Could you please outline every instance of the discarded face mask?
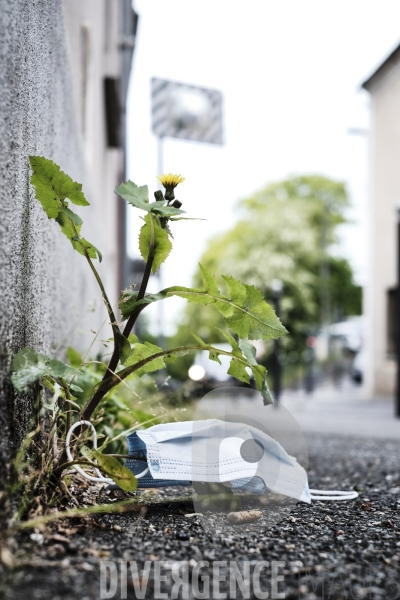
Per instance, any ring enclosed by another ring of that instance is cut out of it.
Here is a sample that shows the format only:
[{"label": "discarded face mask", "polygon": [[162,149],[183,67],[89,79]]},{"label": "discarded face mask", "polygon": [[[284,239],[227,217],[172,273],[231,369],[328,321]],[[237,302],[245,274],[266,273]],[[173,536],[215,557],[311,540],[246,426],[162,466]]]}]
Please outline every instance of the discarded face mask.
[{"label": "discarded face mask", "polygon": [[[146,430],[134,432],[127,437],[130,455],[146,456],[149,472],[139,478],[139,487],[154,487],[170,485],[189,485],[193,482],[231,482],[233,490],[242,490],[260,494],[267,490],[309,503],[311,502],[306,473],[296,459],[288,455],[281,445],[266,433],[250,425],[223,421],[216,419],[200,420],[156,425]],[[126,466],[135,474],[140,474],[143,469],[143,460],[127,459]]]},{"label": "discarded face mask", "polygon": [[[245,423],[238,423],[216,419],[180,422],[156,425],[144,430],[137,431],[127,436],[130,458],[126,462],[126,466],[137,476],[139,488],[160,487],[175,485],[190,485],[194,482],[214,482],[219,483],[230,482],[232,489],[261,494],[268,491],[311,504],[311,500],[349,500],[358,497],[358,492],[329,491],[309,489],[306,471],[294,457],[290,456],[278,442],[265,432]],[[115,485],[111,479],[105,478],[97,471],[99,478],[89,476],[79,467],[75,466],[76,470],[91,480],[103,481]],[[93,426],[87,421],[75,423],[74,428],[80,424],[89,424],[95,434]],[[67,453],[69,450],[69,442],[72,427],[67,437]],[[144,460],[147,460],[147,467],[143,470]]]}]

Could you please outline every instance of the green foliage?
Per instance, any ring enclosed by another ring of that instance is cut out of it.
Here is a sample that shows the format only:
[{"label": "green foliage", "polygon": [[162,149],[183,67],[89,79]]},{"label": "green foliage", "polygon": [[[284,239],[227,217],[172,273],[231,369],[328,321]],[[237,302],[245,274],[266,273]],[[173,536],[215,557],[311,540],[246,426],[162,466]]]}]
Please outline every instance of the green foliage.
[{"label": "green foliage", "polygon": [[91,258],[97,258],[102,259],[101,253],[89,242],[85,239],[80,237],[80,232],[83,220],[68,207],[67,199],[76,205],[87,206],[89,205],[82,191],[82,185],[75,182],[67,175],[52,161],[40,156],[30,156],[30,165],[32,170],[31,183],[35,187],[36,197],[40,202],[49,219],[53,219],[57,221],[63,233],[70,241],[75,250],[83,255],[87,255]]},{"label": "green foliage", "polygon": [[30,164],[33,171],[31,182],[35,187],[37,196],[49,218],[55,218],[58,214],[61,201],[68,199],[76,205],[88,206],[89,204],[85,198],[82,189],[82,185],[75,182],[67,175],[52,161],[40,156],[29,156]]},{"label": "green foliage", "polygon": [[[66,462],[65,436],[74,421],[92,419],[102,445],[97,451],[82,447],[82,438],[74,443],[81,445],[81,452],[89,463],[96,461],[100,469],[107,474],[126,492],[137,488],[137,479],[112,456],[102,453],[126,451],[126,433],[140,426],[149,426],[158,422],[158,416],[148,409],[144,410],[137,405],[140,400],[137,391],[151,380],[149,375],[174,364],[177,358],[187,361],[189,355],[200,350],[207,351],[210,359],[221,364],[220,356],[230,356],[229,374],[248,385],[252,377],[266,404],[272,402],[266,379],[266,368],[257,364],[255,347],[247,340],[274,340],[288,332],[265,299],[262,286],[258,290],[250,275],[245,283],[240,282],[233,269],[226,269],[235,276],[225,276],[218,282],[213,274],[216,270],[209,256],[201,267],[202,286],[191,288],[174,286],[153,294],[145,293],[149,278],[167,258],[172,248],[170,222],[183,220],[180,200],[175,202],[173,188],[183,179],[179,176],[172,187],[166,183],[166,193],[156,192],[156,202],[149,203],[148,186],[138,186],[130,180],[123,183],[114,190],[133,207],[145,212],[139,238],[139,250],[147,264],[139,291],[126,290],[121,293],[119,304],[123,319],[128,321],[122,331],[106,293],[101,278],[90,259],[98,257],[101,262],[101,253],[81,235],[83,219],[70,208],[69,204],[88,206],[80,184],[75,182],[50,160],[32,155],[30,165],[33,173],[31,179],[38,200],[49,218],[54,219],[75,250],[85,256],[101,291],[114,335],[104,345],[114,344],[108,364],[101,355],[89,362],[71,347],[67,351],[69,366],[26,347],[13,358],[11,379],[16,390],[24,392],[40,381],[40,414],[50,418],[50,428],[46,443],[46,483],[52,475],[59,478]],[[219,328],[211,336],[227,339],[232,350],[221,349],[204,340],[200,326],[193,335],[196,343],[164,349],[131,332],[140,312],[148,305],[172,296],[184,298],[201,313],[203,309],[213,309],[214,321],[209,321],[207,326],[225,324],[238,338]],[[190,395],[189,387],[178,399],[176,394],[170,393],[168,402],[183,403]],[[54,465],[54,447],[65,447],[56,460],[59,464]],[[257,265],[269,263],[257,257]],[[274,236],[280,230],[275,222]]]},{"label": "green foliage", "polygon": [[[144,359],[163,351],[160,347],[154,345],[149,342],[145,342],[144,344],[139,343],[135,343],[129,358],[125,361],[125,366],[128,367],[136,364]],[[160,370],[164,368],[164,357],[153,359],[153,360],[143,366],[135,372],[135,376],[141,376],[144,374]]]},{"label": "green foliage", "polygon": [[[337,241],[336,227],[345,222],[344,211],[348,203],[346,190],[344,184],[319,176],[291,177],[290,179],[271,184],[249,198],[240,202],[241,220],[229,231],[212,239],[201,259],[202,265],[210,272],[230,273],[234,278],[256,286],[268,302],[272,300],[271,283],[274,278],[282,279],[281,317],[290,333],[281,340],[282,350],[303,352],[306,335],[320,326],[322,288],[326,285],[329,290],[332,321],[336,315],[348,315],[361,314],[361,297],[360,288],[354,284],[351,268],[348,261],[329,255],[329,246]],[[185,343],[190,339],[189,330],[202,331],[202,336],[209,342],[219,342],[224,340],[216,329],[223,326],[224,320],[206,305],[193,307],[188,305],[177,333],[169,344]],[[327,263],[328,282],[321,282],[321,264],[323,260]],[[203,278],[200,269],[195,278],[194,285],[198,286]]]},{"label": "green foliage", "polygon": [[184,213],[185,211],[169,206],[165,206],[166,201],[157,201],[149,204],[148,193],[148,186],[138,186],[130,180],[116,187],[115,192],[130,204],[135,207],[158,216],[165,217],[170,217]]},{"label": "green foliage", "polygon": [[246,285],[231,277],[224,277],[228,290],[228,297],[221,294],[214,276],[206,269],[200,265],[205,290],[188,288],[176,286],[166,289],[155,295],[148,295],[144,300],[136,302],[137,293],[126,289],[120,297],[119,307],[125,320],[137,306],[149,303],[172,296],[178,296],[184,298],[189,302],[205,305],[211,304],[221,313],[229,327],[240,337],[251,339],[275,339],[288,332],[281,323],[271,306],[267,304],[263,298],[262,292],[253,286]]},{"label": "green foliage", "polygon": [[24,348],[15,355],[11,367],[12,371],[11,380],[15,388],[21,392],[26,392],[35,383],[45,376],[49,376],[57,378],[68,379],[75,376],[80,373],[75,367],[68,366],[58,360],[52,359],[41,353],[39,353],[29,348]]},{"label": "green foliage", "polygon": [[141,229],[139,239],[139,247],[142,258],[147,262],[149,256],[150,248],[153,247],[154,257],[152,265],[152,273],[156,272],[160,266],[166,259],[172,249],[172,244],[169,239],[167,231],[159,225],[156,218],[153,215],[149,214],[144,218],[145,224]]},{"label": "green foliage", "polygon": [[96,450],[90,450],[87,446],[83,445],[80,449],[82,455],[90,461],[97,461],[100,469],[113,479],[116,484],[124,491],[128,492],[132,492],[136,490],[138,483],[137,479],[131,471],[125,467],[115,458],[102,453]]}]

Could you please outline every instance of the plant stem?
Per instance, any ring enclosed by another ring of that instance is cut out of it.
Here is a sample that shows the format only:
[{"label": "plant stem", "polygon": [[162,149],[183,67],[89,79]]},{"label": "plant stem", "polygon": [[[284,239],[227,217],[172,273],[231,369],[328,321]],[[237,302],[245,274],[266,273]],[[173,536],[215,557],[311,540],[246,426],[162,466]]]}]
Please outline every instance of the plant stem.
[{"label": "plant stem", "polygon": [[[151,273],[152,266],[154,259],[154,228],[151,235],[149,254],[137,299],[138,301],[144,298]],[[97,407],[99,403],[107,392],[103,392],[103,389],[100,387],[85,407],[82,415],[82,419],[89,420],[94,411]],[[101,386],[104,381],[110,378],[118,364],[120,356],[120,351],[118,346],[114,343],[114,350],[105,374],[104,374]],[[123,336],[127,338],[131,332],[135,324],[140,313],[143,309],[145,305],[139,307],[131,314],[123,331]]]},{"label": "plant stem", "polygon": [[216,351],[220,354],[232,357],[246,366],[250,366],[246,359],[235,355],[231,352],[218,349],[208,345],[198,345],[184,346],[168,350],[164,350],[147,357],[136,363],[120,371],[107,380],[100,383],[100,387],[98,393],[102,392],[104,395],[126,378],[133,373],[138,370],[143,366],[152,361],[167,355],[179,352],[186,352],[195,350]]},{"label": "plant stem", "polygon": [[[154,259],[155,248],[154,247],[154,225],[153,227],[150,241],[149,254],[138,295],[138,300],[144,299]],[[108,390],[99,389],[89,401],[83,411],[81,418],[83,420],[89,420],[94,411]],[[84,247],[85,255],[102,291],[104,300],[106,304],[110,318],[117,328],[115,317],[101,280],[85,248]],[[120,346],[114,338],[114,350],[107,368],[101,383],[105,381],[113,374],[118,364],[120,357]],[[141,306],[131,314],[125,327],[122,335],[127,338],[131,332],[138,317],[144,306]],[[63,470],[63,465],[67,460],[65,447],[58,462],[60,466],[55,468],[53,472],[53,478],[57,479],[61,474]],[[77,432],[78,436],[84,427],[80,427]],[[119,327],[118,332],[120,333]]]}]

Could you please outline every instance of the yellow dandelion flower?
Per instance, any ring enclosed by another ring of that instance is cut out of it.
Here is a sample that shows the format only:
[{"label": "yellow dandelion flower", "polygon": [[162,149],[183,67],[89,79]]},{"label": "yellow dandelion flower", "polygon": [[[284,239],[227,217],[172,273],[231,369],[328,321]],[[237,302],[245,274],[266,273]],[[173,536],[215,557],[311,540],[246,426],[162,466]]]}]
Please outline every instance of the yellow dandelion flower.
[{"label": "yellow dandelion flower", "polygon": [[175,174],[169,173],[167,174],[163,174],[157,177],[157,178],[165,188],[171,190],[175,188],[178,184],[183,182],[186,179],[179,174]]}]

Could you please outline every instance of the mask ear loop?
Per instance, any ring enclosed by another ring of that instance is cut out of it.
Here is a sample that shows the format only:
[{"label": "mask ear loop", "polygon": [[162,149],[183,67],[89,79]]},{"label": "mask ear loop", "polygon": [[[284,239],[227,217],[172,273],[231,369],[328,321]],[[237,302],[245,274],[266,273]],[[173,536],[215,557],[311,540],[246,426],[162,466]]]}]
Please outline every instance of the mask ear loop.
[{"label": "mask ear loop", "polygon": [[[93,435],[93,448],[97,450],[97,436],[96,431],[93,425],[90,421],[81,420],[72,425],[67,434],[66,439],[66,450],[67,456],[70,461],[74,461],[70,448],[70,442],[72,433],[76,427],[82,425],[86,425],[90,427],[92,431]],[[97,477],[92,476],[87,473],[78,465],[72,465],[75,470],[85,478],[90,481],[99,482],[116,485],[113,479],[104,477],[97,467],[95,467],[95,472],[97,473]],[[139,479],[145,475],[149,472],[148,466],[145,470],[137,475],[135,475],[136,479]]]},{"label": "mask ear loop", "polygon": [[310,496],[311,500],[330,501],[334,501],[351,500],[356,499],[359,495],[359,493],[355,491],[344,491],[328,490],[324,490],[310,489]]}]

